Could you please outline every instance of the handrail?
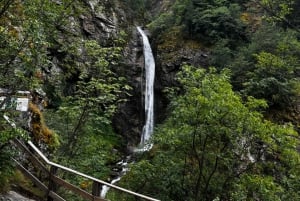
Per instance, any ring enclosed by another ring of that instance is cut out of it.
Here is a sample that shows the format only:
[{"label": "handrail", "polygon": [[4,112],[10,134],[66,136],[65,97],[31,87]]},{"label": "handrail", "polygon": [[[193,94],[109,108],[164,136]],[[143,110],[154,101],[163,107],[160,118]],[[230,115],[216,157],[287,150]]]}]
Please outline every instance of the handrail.
[{"label": "handrail", "polygon": [[44,160],[44,162],[51,166],[53,166],[57,168],[59,168],[68,172],[73,173],[80,176],[84,177],[91,180],[95,182],[97,182],[103,185],[105,185],[117,190],[133,195],[150,201],[160,201],[160,200],[134,192],[124,188],[111,184],[101,180],[97,179],[93,177],[77,171],[67,167],[60,165],[49,160],[31,141],[28,141],[29,146]]},{"label": "handrail", "polygon": [[[58,164],[51,161],[29,140],[28,142],[27,140],[28,145],[42,158],[45,163],[51,166],[51,169],[55,168],[59,168],[68,172],[84,177],[93,181],[99,184],[105,185],[117,190],[133,195],[137,197],[145,199],[149,201],[160,201],[160,200],[147,196],[137,193],[121,187],[111,184],[101,180],[95,178],[85,174],[72,169]],[[16,128],[16,124],[12,121],[5,115],[3,116],[5,119],[13,128]],[[49,193],[50,194],[56,198],[60,198],[59,196],[50,190]],[[21,164],[19,164],[19,168],[25,171],[22,172],[26,172],[29,173],[29,172],[25,170]],[[33,175],[29,174],[31,178],[35,177]],[[35,182],[36,181],[38,180],[34,178]],[[49,179],[50,179],[51,182],[51,176]],[[62,200],[64,199],[60,199],[58,200]]]}]

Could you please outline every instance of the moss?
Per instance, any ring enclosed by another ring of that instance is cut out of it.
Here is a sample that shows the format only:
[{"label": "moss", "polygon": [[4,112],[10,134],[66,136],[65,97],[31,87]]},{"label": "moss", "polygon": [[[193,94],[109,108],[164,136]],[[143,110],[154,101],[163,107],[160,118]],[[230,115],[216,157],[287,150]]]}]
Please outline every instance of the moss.
[{"label": "moss", "polygon": [[198,41],[186,38],[184,36],[182,32],[182,28],[179,26],[175,26],[166,31],[160,35],[159,34],[159,38],[158,47],[157,45],[158,50],[163,56],[165,62],[173,62],[175,61],[182,56],[182,52],[183,50],[187,50],[191,51],[201,49],[205,47],[205,46]]},{"label": "moss", "polygon": [[46,144],[51,148],[54,148],[58,146],[59,144],[59,142],[57,134],[48,128],[45,123],[43,115],[38,106],[32,103],[29,104],[29,109],[32,113],[31,127],[32,129],[33,136],[35,141],[41,141]]},{"label": "moss", "polygon": [[14,174],[10,179],[11,187],[12,185],[15,189],[16,187],[19,193],[26,194],[26,196],[27,196],[35,198],[42,198],[44,197],[44,193],[36,186],[29,180],[18,170],[16,170]]},{"label": "moss", "polygon": [[88,180],[82,180],[84,181],[80,182],[80,188],[84,190],[86,190],[91,189],[92,185],[92,181]]},{"label": "moss", "polygon": [[1,180],[0,185],[0,193],[3,193],[9,191],[9,182],[10,184],[9,180],[9,177],[6,175],[2,175],[2,172],[0,172],[0,182]]},{"label": "moss", "polygon": [[204,46],[199,41],[188,39],[190,38],[185,38],[182,32],[182,28],[180,26],[176,26],[171,28],[170,29],[159,36],[162,42],[159,44],[159,48],[164,49],[176,49],[181,48],[198,49]]}]

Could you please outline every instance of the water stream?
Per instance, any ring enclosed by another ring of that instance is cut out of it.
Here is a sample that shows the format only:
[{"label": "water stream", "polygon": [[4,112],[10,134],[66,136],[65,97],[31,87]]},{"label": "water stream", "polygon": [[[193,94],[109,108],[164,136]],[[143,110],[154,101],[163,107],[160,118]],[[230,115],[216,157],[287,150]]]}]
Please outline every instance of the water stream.
[{"label": "water stream", "polygon": [[146,116],[145,120],[145,124],[142,132],[140,144],[141,146],[145,146],[149,140],[153,132],[154,122],[154,89],[155,67],[155,63],[150,43],[147,36],[143,30],[139,27],[137,27],[138,30],[142,37],[143,41],[144,62],[145,74],[145,112]]},{"label": "water stream", "polygon": [[[129,161],[131,157],[129,156],[128,156],[123,160],[121,161],[116,164],[117,166],[121,167],[121,171],[119,172],[119,176],[118,176],[109,183],[114,184],[120,180],[121,180],[121,179],[127,172],[129,170],[128,165],[128,161]],[[100,193],[101,198],[105,198],[106,195],[110,188],[111,187],[109,187],[105,185],[101,187],[103,188],[102,189]]]},{"label": "water stream", "polygon": [[[150,43],[147,36],[140,26],[136,28],[142,37],[143,43],[144,60],[145,76],[145,92],[144,90],[145,96],[145,123],[142,132],[139,147],[134,150],[134,152],[142,152],[150,150],[152,148],[152,144],[149,141],[153,132],[154,124],[154,89],[155,67],[155,62]],[[121,170],[118,177],[117,177],[111,181],[111,184],[118,182],[126,173],[129,170],[127,166],[128,162],[131,157],[127,155],[126,159],[121,161],[116,164],[121,167]],[[107,186],[103,186],[101,192],[101,197],[104,199],[110,187]]]}]

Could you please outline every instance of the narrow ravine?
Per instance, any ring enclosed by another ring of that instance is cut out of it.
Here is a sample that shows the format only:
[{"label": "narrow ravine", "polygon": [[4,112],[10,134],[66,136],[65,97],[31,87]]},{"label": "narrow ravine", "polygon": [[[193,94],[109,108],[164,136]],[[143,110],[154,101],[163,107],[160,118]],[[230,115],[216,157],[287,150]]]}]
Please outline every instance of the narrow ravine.
[{"label": "narrow ravine", "polygon": [[[136,28],[142,37],[143,45],[144,58],[145,78],[145,87],[144,91],[145,101],[145,123],[142,131],[140,143],[138,148],[134,149],[134,152],[142,152],[150,150],[152,148],[152,144],[150,141],[151,135],[153,134],[154,122],[154,89],[155,67],[155,62],[150,43],[147,36],[140,26]],[[111,184],[115,184],[117,182],[129,171],[128,164],[131,158],[130,154],[126,159],[119,162],[116,165],[121,167],[121,171],[117,177],[111,181]],[[102,189],[100,194],[103,199],[106,195],[110,188],[104,185]]]}]

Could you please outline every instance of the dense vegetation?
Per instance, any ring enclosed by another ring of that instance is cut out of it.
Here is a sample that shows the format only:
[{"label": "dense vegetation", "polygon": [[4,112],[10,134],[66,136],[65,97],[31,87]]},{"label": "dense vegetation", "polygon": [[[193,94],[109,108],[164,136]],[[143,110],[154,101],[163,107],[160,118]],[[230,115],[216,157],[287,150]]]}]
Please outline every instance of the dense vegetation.
[{"label": "dense vegetation", "polygon": [[[183,63],[176,77],[177,85],[166,89],[170,102],[165,121],[156,127],[153,139],[154,146],[152,151],[135,156],[139,160],[130,166],[130,171],[121,181],[120,185],[163,200],[207,201],[214,200],[300,200],[300,156],[297,150],[299,146],[299,108],[300,86],[299,74],[300,58],[300,31],[299,0],[255,0],[251,1],[239,0],[184,0],[160,1],[163,13],[150,14],[148,10],[159,1],[143,0],[126,0],[122,5],[128,9],[128,18],[136,18],[140,21],[147,22],[155,42],[166,41],[170,44],[179,40],[191,40],[199,47],[207,47],[210,67],[193,66]],[[7,189],[15,173],[11,159],[17,153],[10,147],[9,140],[15,137],[32,140],[43,148],[53,160],[93,176],[104,179],[111,173],[108,165],[117,161],[125,141],[113,131],[111,121],[119,103],[126,101],[127,94],[130,89],[124,78],[113,70],[121,67],[122,51],[128,38],[123,30],[119,30],[119,34],[106,41],[96,40],[83,34],[80,23],[76,20],[82,15],[90,12],[87,1],[68,0],[54,1],[32,0],[28,1],[14,0],[2,0],[0,4],[0,88],[10,89],[9,97],[13,97],[18,90],[44,90],[48,98],[48,106],[43,113],[36,106],[31,105],[30,110],[36,118],[31,123],[31,129],[13,129],[4,119],[0,119],[0,189],[3,191]],[[17,121],[18,127],[24,126],[26,119],[20,119],[20,113],[7,109],[0,111],[1,117],[5,114]],[[91,183],[64,175],[65,178],[86,189],[91,188]],[[111,192],[108,196],[114,200],[131,200],[131,198]],[[110,1],[109,3],[109,8],[119,1]],[[170,58],[177,57],[174,52],[170,51]],[[163,38],[171,34],[174,40]],[[73,201],[79,198],[67,197]]]},{"label": "dense vegetation", "polygon": [[173,91],[169,117],[162,125],[158,126],[154,139],[155,147],[148,156],[133,166],[127,176],[122,180],[123,184],[130,188],[139,189],[139,191],[155,195],[163,200],[292,200],[299,200],[299,185],[296,178],[299,173],[300,156],[296,149],[298,142],[298,135],[290,124],[280,126],[264,119],[260,111],[267,106],[265,101],[248,97],[247,101],[242,101],[241,96],[234,92],[229,82],[228,72],[216,73],[214,68],[207,71],[188,66],[184,66],[183,70],[178,76],[179,81],[183,86],[179,94]]},{"label": "dense vegetation", "polygon": [[[89,12],[88,7],[82,1],[67,0],[59,2],[36,0],[30,1],[6,0],[0,2],[0,27],[1,47],[0,62],[1,80],[0,87],[10,90],[8,97],[15,97],[17,90],[45,91],[48,97],[43,101],[48,105],[47,110],[42,113],[35,101],[29,107],[32,118],[30,127],[25,127],[28,123],[28,116],[20,120],[20,112],[16,112],[9,109],[1,110],[1,115],[6,114],[12,119],[16,119],[17,127],[22,127],[26,130],[12,128],[4,119],[1,120],[0,133],[0,182],[1,190],[6,190],[14,172],[11,161],[14,151],[8,140],[18,137],[25,139],[30,139],[40,146],[49,156],[53,156],[51,159],[67,166],[99,178],[105,178],[109,176],[110,170],[107,164],[114,162],[120,157],[118,153],[112,154],[113,150],[124,146],[120,136],[116,135],[111,127],[111,117],[115,112],[118,103],[125,101],[127,90],[131,88],[125,83],[125,79],[115,74],[111,69],[118,68],[124,40],[122,35],[105,42],[105,46],[93,39],[80,35],[80,23],[76,20],[78,16]],[[77,178],[69,177],[75,184],[80,185],[85,182]],[[92,183],[84,184],[85,188],[90,188]]]},{"label": "dense vegetation", "polygon": [[299,27],[298,20],[290,17],[296,15],[299,1],[221,1],[187,0],[185,1],[175,1],[170,7],[169,11],[158,16],[148,25],[159,41],[163,41],[166,33],[180,30],[183,39],[191,38],[205,45],[211,50],[210,65],[216,67],[205,70],[201,67],[183,66],[177,77],[180,87],[168,91],[171,100],[168,117],[156,130],[153,140],[155,147],[148,153],[141,156],[140,162],[132,165],[131,170],[122,180],[121,184],[144,193],[152,194],[163,200],[299,200],[300,187],[296,180],[300,172],[298,147],[299,143],[298,125],[299,73]]}]

